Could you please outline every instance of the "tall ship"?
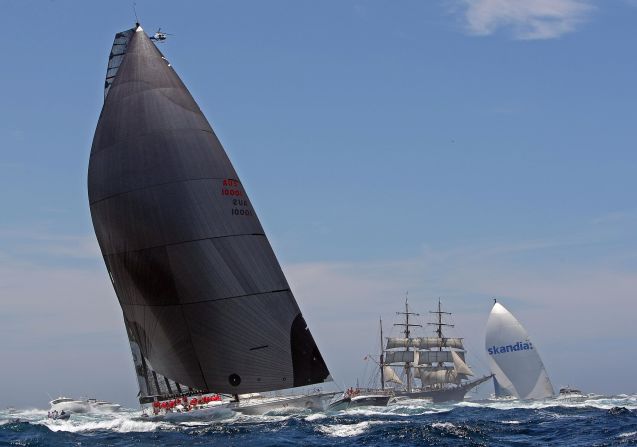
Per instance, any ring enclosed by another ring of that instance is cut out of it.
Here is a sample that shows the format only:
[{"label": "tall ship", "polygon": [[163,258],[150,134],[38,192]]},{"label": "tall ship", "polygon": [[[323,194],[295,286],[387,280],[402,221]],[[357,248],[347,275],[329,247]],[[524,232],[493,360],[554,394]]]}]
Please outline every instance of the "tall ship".
[{"label": "tall ship", "polygon": [[[197,404],[222,395],[232,396],[232,408],[246,409],[259,393],[320,385],[332,378],[274,253],[245,188],[210,124],[170,63],[137,23],[133,28],[117,33],[109,56],[104,89],[104,102],[93,140],[88,171],[88,196],[94,229],[112,285],[121,306],[139,388],[139,403],[157,408],[191,408],[191,399]],[[255,405],[276,406],[279,401],[287,408],[295,405],[323,409],[327,396],[318,393],[258,399]]]},{"label": "tall ship", "polygon": [[485,344],[491,370],[494,375],[494,388],[496,397],[510,397],[522,399],[544,399],[554,396],[554,389],[541,359],[536,345],[531,341],[528,333],[519,321],[501,304],[494,300],[494,305],[487,321]]},{"label": "tall ship", "polygon": [[[491,375],[473,379],[475,375],[466,362],[463,338],[449,337],[444,336],[443,328],[455,326],[444,322],[443,318],[452,314],[443,310],[439,299],[436,311],[430,311],[436,320],[427,324],[434,327],[435,336],[415,337],[411,329],[423,327],[413,321],[421,314],[410,311],[407,298],[404,312],[396,312],[403,318],[402,322],[393,325],[400,327],[403,337],[388,337],[384,345],[381,321],[381,351],[379,365],[382,386],[383,390],[390,390],[394,395],[415,398],[429,399],[434,402],[461,401],[470,390],[490,379]],[[386,385],[392,384],[391,388]]]}]

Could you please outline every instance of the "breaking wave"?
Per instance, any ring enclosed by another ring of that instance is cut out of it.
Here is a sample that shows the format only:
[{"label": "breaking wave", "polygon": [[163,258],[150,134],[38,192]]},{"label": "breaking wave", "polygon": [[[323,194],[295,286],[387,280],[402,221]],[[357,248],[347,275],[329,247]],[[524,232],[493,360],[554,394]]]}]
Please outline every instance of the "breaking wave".
[{"label": "breaking wave", "polygon": [[495,400],[469,401],[453,404],[433,404],[416,400],[402,400],[385,407],[372,407],[315,413],[274,413],[258,416],[251,416],[232,413],[207,419],[163,420],[143,417],[139,411],[125,409],[115,413],[87,414],[73,414],[68,421],[47,420],[47,411],[42,409],[0,410],[0,445],[70,445],[107,443],[113,445],[181,445],[185,444],[208,445],[270,445],[303,443],[311,446],[332,445],[427,445],[509,445],[518,441],[523,444],[532,440],[538,444],[582,445],[637,444],[637,395],[602,396],[591,394],[535,401]]}]

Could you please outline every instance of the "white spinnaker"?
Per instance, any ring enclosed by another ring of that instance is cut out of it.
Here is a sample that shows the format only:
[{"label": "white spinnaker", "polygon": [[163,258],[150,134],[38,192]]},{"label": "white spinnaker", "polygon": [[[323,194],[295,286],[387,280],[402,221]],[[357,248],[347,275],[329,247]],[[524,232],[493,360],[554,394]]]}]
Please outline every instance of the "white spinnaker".
[{"label": "white spinnaker", "polygon": [[543,399],[554,395],[553,388],[536,348],[530,340],[527,332],[515,317],[500,303],[496,303],[489,316],[486,331],[485,346],[493,374],[501,390],[500,395],[508,393],[522,399]]}]

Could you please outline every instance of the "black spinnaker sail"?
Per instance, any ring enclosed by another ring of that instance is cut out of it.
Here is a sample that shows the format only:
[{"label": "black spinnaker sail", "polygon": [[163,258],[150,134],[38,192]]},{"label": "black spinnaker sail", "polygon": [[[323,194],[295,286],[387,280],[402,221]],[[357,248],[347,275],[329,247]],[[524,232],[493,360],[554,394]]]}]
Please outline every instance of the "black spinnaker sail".
[{"label": "black spinnaker sail", "polygon": [[243,186],[216,135],[180,78],[139,25],[116,35],[110,57],[105,88],[105,100],[92,145],[88,176],[89,200],[94,229],[123,313],[140,387],[140,399],[142,403],[164,396],[200,391],[240,394],[289,388],[324,382],[330,374],[312,337]]}]

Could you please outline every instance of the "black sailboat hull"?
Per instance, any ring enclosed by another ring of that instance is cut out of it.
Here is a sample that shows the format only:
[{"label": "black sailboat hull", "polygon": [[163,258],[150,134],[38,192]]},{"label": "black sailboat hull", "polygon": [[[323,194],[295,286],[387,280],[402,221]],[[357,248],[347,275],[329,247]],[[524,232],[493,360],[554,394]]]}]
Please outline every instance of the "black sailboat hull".
[{"label": "black sailboat hull", "polygon": [[493,375],[489,375],[473,381],[467,382],[452,388],[447,388],[409,392],[395,392],[396,396],[418,399],[431,399],[434,403],[455,402],[464,400],[466,393],[477,386],[485,382],[493,377]]}]

